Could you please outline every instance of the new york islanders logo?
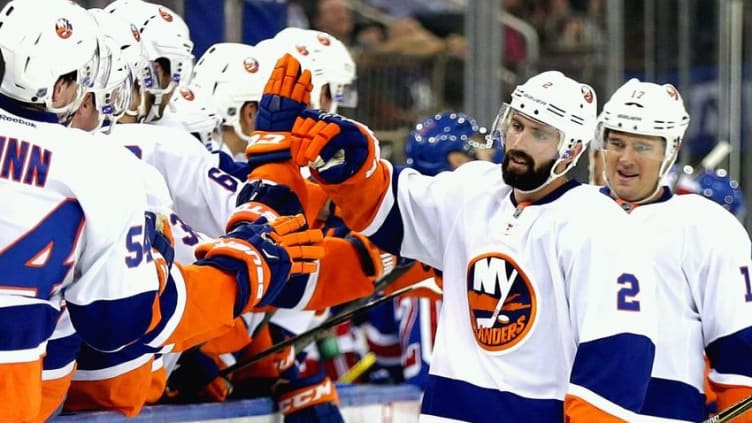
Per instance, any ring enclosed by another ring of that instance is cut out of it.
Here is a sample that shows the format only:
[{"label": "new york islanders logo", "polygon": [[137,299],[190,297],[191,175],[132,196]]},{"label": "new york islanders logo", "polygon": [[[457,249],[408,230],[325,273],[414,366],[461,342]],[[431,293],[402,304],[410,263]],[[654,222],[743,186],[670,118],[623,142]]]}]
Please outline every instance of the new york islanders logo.
[{"label": "new york islanders logo", "polygon": [[193,91],[187,88],[180,88],[180,93],[183,98],[188,101],[193,101],[195,98]]},{"label": "new york islanders logo", "polygon": [[243,62],[244,69],[249,73],[256,73],[259,69],[259,62],[253,57],[247,57]]},{"label": "new york islanders logo", "polygon": [[585,101],[589,104],[593,102],[594,98],[593,91],[592,93],[591,89],[585,86],[581,86],[581,92]]},{"label": "new york islanders logo", "polygon": [[55,30],[58,36],[63,39],[68,39],[72,34],[73,29],[71,24],[69,20],[65,18],[58,18],[55,24]]},{"label": "new york islanders logo", "polygon": [[677,92],[674,88],[669,86],[670,87],[666,87],[667,94],[673,99],[676,101],[680,100],[679,99],[679,96]]},{"label": "new york islanders logo", "polygon": [[140,42],[141,38],[140,33],[138,29],[134,24],[130,24],[130,29],[133,36],[136,41],[136,42]]},{"label": "new york islanders logo", "polygon": [[309,54],[309,52],[306,46],[301,44],[299,44],[295,46],[296,50],[303,56],[308,56]]},{"label": "new york islanders logo", "polygon": [[331,44],[331,40],[330,39],[326,34],[320,33],[317,36],[317,41],[318,39],[319,43],[325,46],[329,46]]},{"label": "new york islanders logo", "polygon": [[159,7],[158,11],[160,15],[164,20],[168,22],[172,22],[173,21],[173,17],[171,13],[167,10],[163,8]]},{"label": "new york islanders logo", "polygon": [[488,253],[472,259],[468,267],[467,279],[468,301],[471,325],[477,344],[483,349],[490,352],[499,352],[509,350],[525,340],[535,322],[537,311],[537,299],[533,286],[527,276],[513,259],[501,253]]}]

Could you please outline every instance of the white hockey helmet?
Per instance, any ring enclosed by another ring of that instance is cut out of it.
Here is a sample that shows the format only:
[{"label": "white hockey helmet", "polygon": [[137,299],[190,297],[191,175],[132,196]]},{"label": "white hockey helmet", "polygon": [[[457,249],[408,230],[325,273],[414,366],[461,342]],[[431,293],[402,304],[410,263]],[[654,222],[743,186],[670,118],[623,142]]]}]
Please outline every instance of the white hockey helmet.
[{"label": "white hockey helmet", "polygon": [[239,43],[219,43],[211,46],[197,62],[194,71],[192,84],[207,93],[210,97],[221,117],[223,125],[232,127],[240,138],[246,141],[250,141],[250,137],[244,134],[240,126],[239,116],[242,106],[247,102],[260,102],[265,85],[271,74],[275,64],[274,52],[265,48],[270,44],[266,43],[261,47],[254,47]]},{"label": "white hockey helmet", "polygon": [[323,87],[328,84],[333,102],[328,112],[335,113],[338,106],[353,108],[357,106],[357,91],[355,86],[356,72],[356,66],[346,46],[336,38],[324,32],[290,27],[279,32],[274,38],[279,56],[286,52],[291,54],[300,61],[302,67],[311,71],[313,88],[311,95],[311,107],[317,109],[321,108],[320,97]]},{"label": "white hockey helmet", "polygon": [[[7,3],[0,13],[0,47],[5,63],[5,73],[0,86],[0,93],[16,100],[27,103],[42,104],[49,111],[55,113],[64,121],[79,107],[85,89],[92,86],[100,70],[98,28],[93,18],[86,10],[75,4],[65,1],[17,0]],[[55,109],[52,99],[55,85],[59,77],[75,72],[78,89],[76,97],[70,104]]]},{"label": "white hockey helmet", "polygon": [[153,64],[146,60],[142,45],[140,32],[136,25],[128,20],[102,9],[94,8],[88,10],[95,18],[107,41],[107,45],[114,51],[118,52],[118,56],[127,64],[131,72],[133,81],[139,81],[142,85],[144,81],[156,81],[157,79]]},{"label": "white hockey helmet", "polygon": [[[511,103],[505,103],[499,111],[492,127],[491,139],[503,145],[505,133],[515,111],[529,118],[555,128],[559,132],[558,156],[552,168],[548,180],[534,191],[544,187],[554,179],[564,174],[573,168],[591,140],[596,121],[597,98],[595,92],[589,85],[578,82],[557,71],[547,71],[532,77],[524,83],[516,87],[511,96]],[[573,156],[576,143],[581,142],[583,147],[580,151],[561,173],[556,173],[556,168],[561,161]]]},{"label": "white hockey helmet", "polygon": [[[169,78],[165,87],[162,87],[164,81],[159,81],[155,78],[145,78],[138,81],[142,88],[155,96],[155,105],[161,104],[162,96],[169,93],[176,87],[183,87],[188,85],[192,71],[194,57],[192,53],[193,46],[188,27],[182,18],[167,7],[139,0],[117,0],[103,9],[117,17],[133,23],[139,30],[144,56],[148,63],[152,64],[162,60],[166,61]],[[159,117],[158,108],[152,107],[148,121]]]},{"label": "white hockey helmet", "polygon": [[221,123],[221,118],[214,106],[209,95],[199,88],[192,85],[191,86],[178,88],[173,94],[162,118],[159,122],[159,125],[183,129],[197,137],[206,148],[213,151],[217,145],[221,145],[221,138],[218,130]]},{"label": "white hockey helmet", "polygon": [[662,137],[666,141],[664,155],[659,172],[659,177],[663,177],[668,172],[675,161],[690,119],[678,90],[671,84],[660,85],[648,82],[642,82],[637,79],[633,78],[616,90],[604,107],[597,120],[595,135],[595,146],[600,149],[604,149],[608,130],[615,130],[630,133]]},{"label": "white hockey helmet", "polygon": [[[101,57],[107,57],[110,70],[106,78],[97,78],[94,86],[88,89],[94,96],[94,104],[99,114],[99,125],[100,129],[106,122],[108,130],[127,112],[129,106],[133,88],[134,75],[132,66],[140,48],[139,42],[124,45],[121,37],[115,37],[110,34],[119,32],[110,30],[114,27],[125,27],[119,22],[113,22],[114,18],[107,13],[100,9],[90,9],[89,11],[95,18],[104,36],[104,40]],[[132,34],[130,39],[134,39]]]}]

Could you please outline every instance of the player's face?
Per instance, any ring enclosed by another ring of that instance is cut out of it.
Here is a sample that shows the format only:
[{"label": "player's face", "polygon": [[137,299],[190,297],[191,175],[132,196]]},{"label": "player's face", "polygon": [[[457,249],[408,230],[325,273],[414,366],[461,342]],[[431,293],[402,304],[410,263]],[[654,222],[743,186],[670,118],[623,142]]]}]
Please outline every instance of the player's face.
[{"label": "player's face", "polygon": [[61,78],[56,82],[53,93],[52,102],[53,107],[60,108],[67,106],[73,102],[78,94],[78,83],[70,80],[64,80]]},{"label": "player's face", "polygon": [[664,157],[665,142],[662,137],[634,134],[616,131],[609,131],[604,144],[606,176],[610,187],[616,195],[625,200],[634,202],[644,200],[654,194],[659,181],[659,173],[661,164]]},{"label": "player's face", "polygon": [[94,97],[92,93],[87,93],[84,98],[78,110],[74,114],[69,127],[90,131],[94,130],[99,124],[98,118],[99,116],[98,112],[94,104]]},{"label": "player's face", "polygon": [[550,126],[528,118],[521,114],[514,112],[504,135],[505,154],[502,164],[502,173],[505,182],[511,186],[524,191],[533,190],[541,186],[548,178],[558,155],[558,146],[560,139],[559,131]]}]

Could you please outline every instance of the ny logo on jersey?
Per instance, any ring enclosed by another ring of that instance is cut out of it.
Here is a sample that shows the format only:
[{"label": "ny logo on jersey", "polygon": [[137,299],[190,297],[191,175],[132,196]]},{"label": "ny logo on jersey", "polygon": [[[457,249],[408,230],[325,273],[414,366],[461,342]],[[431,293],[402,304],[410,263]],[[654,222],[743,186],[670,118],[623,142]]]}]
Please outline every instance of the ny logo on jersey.
[{"label": "ny logo on jersey", "polygon": [[537,309],[537,301],[534,289],[527,276],[513,259],[501,253],[487,253],[471,259],[468,268],[467,281],[468,301],[471,324],[478,345],[485,350],[494,352],[505,351],[517,345],[526,338],[535,321]]}]

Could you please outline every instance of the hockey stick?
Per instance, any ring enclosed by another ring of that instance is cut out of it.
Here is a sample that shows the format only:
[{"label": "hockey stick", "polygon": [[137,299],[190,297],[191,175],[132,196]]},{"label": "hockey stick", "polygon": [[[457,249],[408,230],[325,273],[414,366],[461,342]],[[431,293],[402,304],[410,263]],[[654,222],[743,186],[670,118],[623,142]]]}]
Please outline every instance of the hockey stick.
[{"label": "hockey stick", "polygon": [[749,396],[712,417],[703,421],[702,423],[724,423],[729,422],[738,417],[744,414],[752,409],[752,396]]},{"label": "hockey stick", "polygon": [[226,377],[226,376],[287,348],[291,346],[295,346],[296,350],[300,350],[315,340],[318,335],[323,331],[329,329],[349,320],[355,316],[387,302],[409,291],[419,288],[424,288],[435,290],[436,284],[431,280],[427,280],[398,290],[389,295],[375,299],[371,299],[365,303],[353,309],[346,310],[326,320],[318,326],[280,342],[261,352],[224,369],[220,372],[220,376]]},{"label": "hockey stick", "polygon": [[702,171],[706,169],[715,169],[720,163],[723,160],[730,154],[732,148],[729,142],[724,140],[720,140],[716,145],[705,157],[701,162],[701,168],[697,170],[693,176],[697,176]]},{"label": "hockey stick", "polygon": [[701,173],[708,169],[714,169],[731,153],[731,146],[729,142],[721,139],[715,146],[702,160],[697,168],[692,168],[692,166],[685,166],[680,170],[671,187],[674,191],[682,178],[690,178],[688,179],[694,181],[699,177]]}]

